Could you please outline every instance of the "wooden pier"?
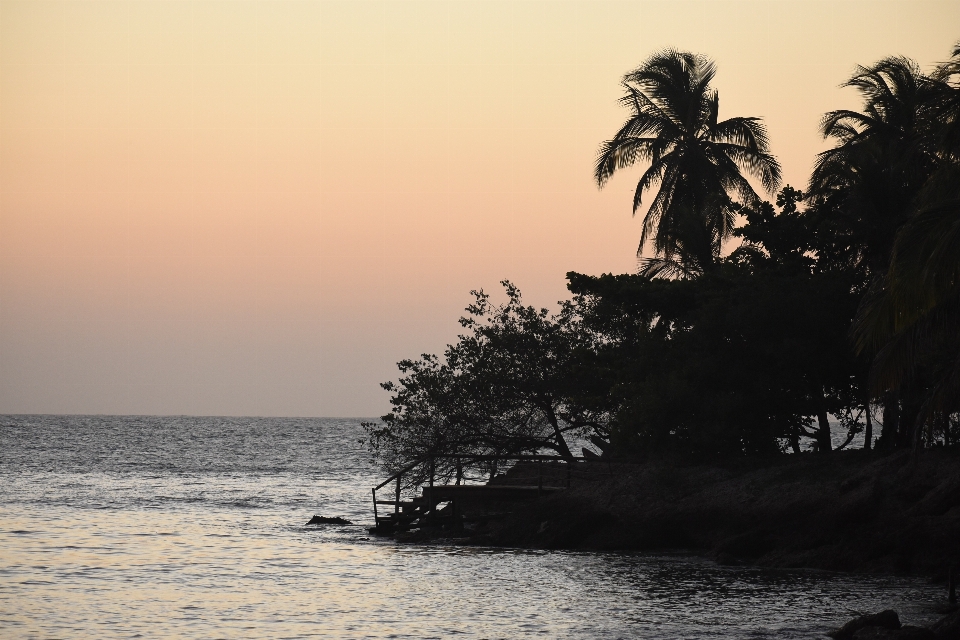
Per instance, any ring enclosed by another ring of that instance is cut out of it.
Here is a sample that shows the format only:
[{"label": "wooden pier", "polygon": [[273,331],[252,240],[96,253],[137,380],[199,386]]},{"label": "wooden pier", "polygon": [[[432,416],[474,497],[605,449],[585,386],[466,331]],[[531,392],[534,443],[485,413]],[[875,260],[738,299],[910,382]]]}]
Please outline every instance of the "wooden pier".
[{"label": "wooden pier", "polygon": [[[573,467],[587,459],[582,457],[564,458],[557,456],[532,455],[520,456],[481,456],[443,455],[429,457],[416,461],[390,477],[372,490],[375,525],[370,532],[384,535],[426,528],[453,532],[462,530],[465,522],[502,515],[516,509],[519,503],[530,502],[569,488]],[[513,462],[503,475],[491,474],[484,484],[470,483],[463,470],[466,466],[492,462],[491,469]],[[436,470],[442,461],[448,470],[453,469],[454,484],[436,484]],[[407,499],[402,498],[404,477],[423,478],[422,483],[408,487],[413,489],[414,497]],[[390,499],[381,499],[377,491],[392,489]]]}]

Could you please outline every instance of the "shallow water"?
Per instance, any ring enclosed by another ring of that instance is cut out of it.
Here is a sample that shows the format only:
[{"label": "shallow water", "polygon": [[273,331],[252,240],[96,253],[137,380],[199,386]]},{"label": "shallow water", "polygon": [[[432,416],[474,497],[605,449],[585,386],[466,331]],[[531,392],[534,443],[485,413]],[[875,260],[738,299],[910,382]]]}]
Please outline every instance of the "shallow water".
[{"label": "shallow water", "polygon": [[[895,607],[905,623],[929,623],[937,617],[928,611],[943,598],[942,588],[918,580],[720,566],[685,556],[504,550],[445,546],[411,546],[370,538],[364,526],[370,524],[369,489],[381,479],[358,445],[360,420],[336,419],[2,416],[0,420],[0,633],[4,637],[134,637],[519,638],[814,638],[859,613]],[[359,524],[348,526],[304,527],[311,515],[344,516]]]}]

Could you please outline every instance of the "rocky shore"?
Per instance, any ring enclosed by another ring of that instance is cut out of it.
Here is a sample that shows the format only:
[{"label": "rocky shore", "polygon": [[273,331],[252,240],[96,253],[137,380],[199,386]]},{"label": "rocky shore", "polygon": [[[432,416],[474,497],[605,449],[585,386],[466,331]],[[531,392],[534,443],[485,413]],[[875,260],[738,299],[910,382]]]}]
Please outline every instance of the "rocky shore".
[{"label": "rocky shore", "polygon": [[942,448],[885,455],[862,451],[836,452],[829,455],[803,454],[763,460],[739,460],[721,464],[654,462],[634,464],[600,461],[579,464],[570,488],[496,518],[478,522],[469,539],[476,544],[553,549],[645,550],[679,549],[705,555],[724,563],[746,563],[775,567],[798,567],[845,571],[914,574],[946,581],[950,566],[960,561],[960,450]]},{"label": "rocky shore", "polygon": [[956,611],[948,614],[928,628],[908,625],[902,625],[896,612],[892,610],[887,610],[878,613],[859,617],[848,622],[838,629],[827,635],[835,640],[960,640],[960,612]]}]

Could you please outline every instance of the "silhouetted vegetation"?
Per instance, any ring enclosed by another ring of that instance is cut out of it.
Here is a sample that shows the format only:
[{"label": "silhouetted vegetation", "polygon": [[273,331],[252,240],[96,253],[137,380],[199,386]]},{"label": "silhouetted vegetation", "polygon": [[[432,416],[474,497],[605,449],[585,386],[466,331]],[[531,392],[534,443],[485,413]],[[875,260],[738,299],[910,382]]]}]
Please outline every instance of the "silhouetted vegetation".
[{"label": "silhouetted vegetation", "polygon": [[[525,306],[516,287],[504,281],[508,302],[496,307],[481,290],[461,323],[467,332],[440,357],[430,355],[400,362],[401,379],[383,385],[392,395],[393,411],[368,428],[372,451],[390,467],[432,453],[516,454],[550,450],[569,458],[572,437],[587,438],[614,455],[738,456],[800,452],[806,443],[822,453],[834,449],[829,415],[838,419],[845,446],[865,430],[864,447],[870,448],[878,418],[880,449],[910,448],[957,442],[960,401],[960,45],[950,60],[925,75],[912,60],[896,56],[857,70],[846,85],[861,93],[861,111],[834,111],[823,116],[822,133],[836,145],[819,156],[806,192],[786,186],[777,193],[775,204],[760,199],[743,175],[752,175],[770,192],[779,187],[780,171],[759,118],[718,119],[718,94],[710,88],[715,67],[703,56],[673,51],[658,53],[623,79],[630,118],[600,150],[595,177],[601,187],[614,173],[636,163],[649,163],[637,186],[632,209],[640,210],[645,192],[657,190],[645,214],[640,250],[648,243],[655,253],[634,275],[567,275],[572,296],[555,314]],[[739,238],[740,246],[723,258],[720,250],[729,238]]]},{"label": "silhouetted vegetation", "polygon": [[596,431],[605,435],[609,420],[602,401],[595,400],[590,394],[605,394],[609,385],[595,378],[594,345],[574,302],[564,303],[557,314],[523,305],[518,289],[508,282],[503,282],[509,300],[503,305],[491,305],[488,294],[474,291],[475,300],[459,323],[469,331],[445,351],[443,359],[425,353],[419,360],[403,360],[398,365],[402,374],[398,383],[383,383],[383,388],[392,393],[393,412],[383,417],[383,425],[368,425],[371,445],[393,467],[428,454],[456,453],[485,455],[526,453],[548,450],[568,458],[572,455],[567,438]]},{"label": "silhouetted vegetation", "polygon": [[780,183],[780,165],[769,152],[766,132],[758,117],[737,117],[718,122],[719,96],[710,86],[716,66],[704,56],[670,50],[657,53],[623,79],[626,94],[621,101],[633,113],[613,138],[602,145],[594,174],[601,188],[616,171],[642,161],[650,165],[638,181],[633,202],[634,214],[641,208],[643,193],[657,186],[657,193],[646,211],[638,256],[649,238],[658,257],[646,262],[644,273],[690,276],[710,271],[718,261],[723,243],[732,233],[739,204],[758,205],[759,197],[740,171],[745,170],[760,180],[764,188],[772,192]]}]

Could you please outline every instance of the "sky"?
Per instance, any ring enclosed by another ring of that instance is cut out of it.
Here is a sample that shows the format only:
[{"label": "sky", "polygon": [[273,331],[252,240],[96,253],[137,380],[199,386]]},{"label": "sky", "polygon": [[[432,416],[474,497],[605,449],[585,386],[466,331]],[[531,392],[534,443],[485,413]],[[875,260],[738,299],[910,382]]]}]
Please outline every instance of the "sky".
[{"label": "sky", "polygon": [[960,36],[960,3],[955,0],[523,1],[190,2],[0,1],[0,413],[376,416],[390,408],[380,382],[396,378],[396,361],[441,350],[456,337],[472,288],[499,293],[503,278],[517,283],[529,304],[548,307],[567,297],[565,273],[634,272],[642,219],[631,215],[631,194],[643,167],[623,171],[600,191],[591,177],[598,147],[625,120],[620,79],[656,51],[669,47],[706,54],[717,62],[720,117],[761,116],[788,184],[803,188],[817,153],[826,147],[816,128],[824,111],[860,106],[856,92],[839,86],[860,65],[899,53],[927,68],[947,58]]}]

